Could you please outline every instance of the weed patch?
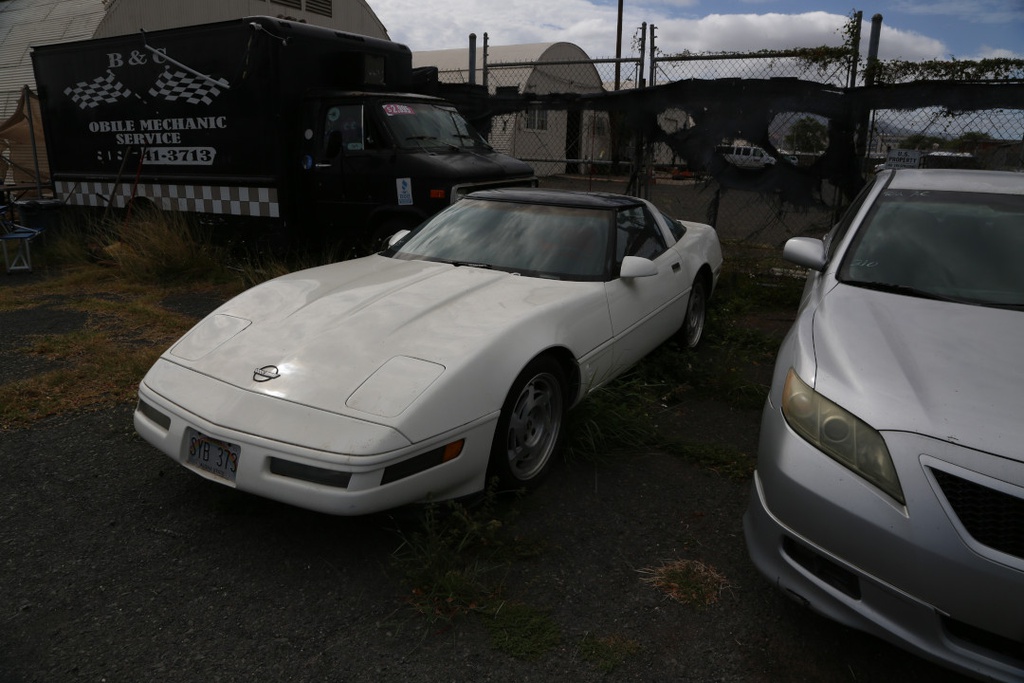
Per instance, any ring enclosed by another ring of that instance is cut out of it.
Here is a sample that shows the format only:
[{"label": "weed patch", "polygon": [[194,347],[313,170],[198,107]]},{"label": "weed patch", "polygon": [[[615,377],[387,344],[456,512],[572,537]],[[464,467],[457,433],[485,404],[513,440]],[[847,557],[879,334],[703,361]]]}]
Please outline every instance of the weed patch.
[{"label": "weed patch", "polygon": [[717,602],[721,593],[729,586],[728,580],[711,566],[696,560],[681,559],[665,563],[658,567],[640,570],[644,581],[660,590],[673,599],[685,604],[700,607],[708,607]]},{"label": "weed patch", "polygon": [[172,213],[141,212],[129,223],[97,222],[85,225],[67,224],[48,238],[45,249],[50,276],[25,285],[4,288],[0,313],[36,308],[43,302],[52,309],[85,313],[85,321],[43,336],[28,337],[18,353],[45,359],[58,369],[3,384],[0,394],[0,428],[23,427],[50,415],[86,410],[134,400],[139,382],[161,352],[196,322],[193,317],[167,310],[159,301],[175,292],[216,291],[222,300],[242,290],[238,273],[230,268],[227,253],[214,246],[182,218]]},{"label": "weed patch", "polygon": [[456,501],[427,505],[409,529],[397,530],[401,543],[392,555],[392,563],[409,587],[409,605],[432,620],[452,621],[465,614],[486,609],[488,604],[500,599],[505,571],[512,561],[529,556],[536,551],[525,540],[509,536],[508,520],[514,513],[514,507],[499,510],[499,501],[491,488],[477,506],[469,507]]},{"label": "weed patch", "polygon": [[117,267],[122,277],[135,282],[151,283],[155,282],[168,283],[193,282],[199,280],[225,281],[233,277],[227,269],[228,255],[225,250],[213,245],[207,233],[193,225],[181,214],[150,209],[138,212],[137,217],[128,224],[107,224],[98,230],[99,242],[93,248],[94,254],[100,261],[108,261]]},{"label": "weed patch", "polygon": [[146,347],[126,348],[111,337],[110,331],[86,329],[63,335],[52,335],[40,338],[26,351],[60,363],[61,368],[5,385],[0,395],[0,428],[23,426],[52,415],[76,412],[103,405],[120,404],[133,400],[140,379],[163,350]]},{"label": "weed patch", "polygon": [[570,411],[567,425],[566,458],[595,463],[625,449],[635,450],[655,447],[661,444],[653,415],[659,408],[656,399],[658,390],[647,383],[643,374],[635,370],[592,392],[580,405]]}]

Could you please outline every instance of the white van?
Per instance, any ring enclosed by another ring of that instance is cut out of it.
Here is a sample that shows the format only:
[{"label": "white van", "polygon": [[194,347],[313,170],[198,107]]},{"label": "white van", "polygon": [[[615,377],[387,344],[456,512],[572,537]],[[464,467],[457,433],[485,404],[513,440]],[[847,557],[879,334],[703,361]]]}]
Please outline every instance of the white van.
[{"label": "white van", "polygon": [[727,161],[738,167],[745,168],[763,168],[767,166],[772,166],[776,164],[776,159],[770,155],[761,148],[757,146],[743,145],[721,145],[716,149],[724,158]]}]

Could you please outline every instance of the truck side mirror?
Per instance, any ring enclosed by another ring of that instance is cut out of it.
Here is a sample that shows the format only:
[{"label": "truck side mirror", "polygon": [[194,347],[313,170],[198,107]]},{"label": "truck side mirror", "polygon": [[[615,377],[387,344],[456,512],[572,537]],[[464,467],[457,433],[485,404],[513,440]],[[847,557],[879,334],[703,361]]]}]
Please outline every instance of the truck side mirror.
[{"label": "truck side mirror", "polygon": [[342,148],[342,136],[340,131],[335,130],[330,132],[328,138],[325,152],[328,159],[333,159],[338,156]]}]

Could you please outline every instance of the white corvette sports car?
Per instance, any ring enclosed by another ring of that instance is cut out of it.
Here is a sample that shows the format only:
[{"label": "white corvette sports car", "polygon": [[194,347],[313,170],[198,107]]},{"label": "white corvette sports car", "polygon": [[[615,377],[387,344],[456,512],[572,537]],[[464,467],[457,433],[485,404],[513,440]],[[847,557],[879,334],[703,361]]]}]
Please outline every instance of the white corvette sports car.
[{"label": "white corvette sports car", "polygon": [[219,307],[165,352],[142,380],[133,424],[141,436],[183,466],[213,481],[300,507],[337,515],[366,514],[421,501],[450,499],[483,491],[490,476],[511,488],[534,485],[545,474],[563,436],[565,412],[594,389],[609,381],[675,334],[689,347],[701,341],[706,303],[716,285],[722,262],[719,240],[711,226],[671,220],[646,200],[617,195],[521,189],[480,191],[450,207],[375,255],[293,273],[254,287]]}]

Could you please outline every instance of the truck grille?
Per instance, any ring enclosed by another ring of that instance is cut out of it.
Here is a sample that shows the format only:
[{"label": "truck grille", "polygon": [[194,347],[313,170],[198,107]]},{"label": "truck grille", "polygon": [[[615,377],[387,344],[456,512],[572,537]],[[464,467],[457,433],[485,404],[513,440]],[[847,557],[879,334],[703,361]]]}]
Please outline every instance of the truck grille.
[{"label": "truck grille", "polygon": [[940,470],[932,470],[946,498],[968,533],[980,543],[999,551],[1020,558],[1024,558],[1024,500],[970,481]]}]

